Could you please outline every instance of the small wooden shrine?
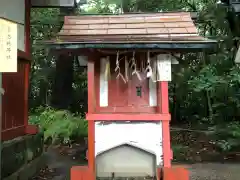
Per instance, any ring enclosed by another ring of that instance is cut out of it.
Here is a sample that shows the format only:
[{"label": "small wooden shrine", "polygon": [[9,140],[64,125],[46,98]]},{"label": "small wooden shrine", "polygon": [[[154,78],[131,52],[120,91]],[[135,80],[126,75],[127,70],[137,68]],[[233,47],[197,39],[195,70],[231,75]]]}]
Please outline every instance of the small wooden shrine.
[{"label": "small wooden shrine", "polygon": [[[124,178],[137,177],[142,180],[147,177],[168,179],[174,180],[172,172],[162,168],[170,168],[171,164],[172,154],[170,142],[170,130],[169,125],[171,117],[169,112],[168,81],[171,81],[171,65],[177,60],[173,57],[182,52],[199,51],[212,48],[217,42],[199,36],[189,12],[176,13],[136,14],[114,15],[82,16],[67,16],[57,39],[47,42],[58,53],[62,53],[71,54],[71,56],[83,56],[87,57],[88,74],[88,112],[86,118],[88,122],[88,166],[84,167],[73,167],[71,171],[71,180],[84,179],[92,180],[98,178],[100,179],[126,177]],[[173,171],[178,174],[176,177],[184,176],[184,171]],[[189,178],[185,175],[185,179]]]}]

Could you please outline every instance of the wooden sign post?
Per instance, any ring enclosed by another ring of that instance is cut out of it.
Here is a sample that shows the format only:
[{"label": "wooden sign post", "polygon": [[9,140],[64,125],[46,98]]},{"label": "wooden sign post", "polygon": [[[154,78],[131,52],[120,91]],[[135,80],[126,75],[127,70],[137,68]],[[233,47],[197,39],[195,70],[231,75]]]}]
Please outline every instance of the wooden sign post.
[{"label": "wooden sign post", "polygon": [[[0,18],[0,149],[2,149],[2,135],[1,137],[2,131],[2,95],[4,94],[4,90],[2,86],[2,73],[7,72],[17,72],[17,24],[2,18]],[[2,168],[0,165],[0,178],[2,174],[1,170]],[[1,153],[0,151],[0,163],[1,161]]]}]

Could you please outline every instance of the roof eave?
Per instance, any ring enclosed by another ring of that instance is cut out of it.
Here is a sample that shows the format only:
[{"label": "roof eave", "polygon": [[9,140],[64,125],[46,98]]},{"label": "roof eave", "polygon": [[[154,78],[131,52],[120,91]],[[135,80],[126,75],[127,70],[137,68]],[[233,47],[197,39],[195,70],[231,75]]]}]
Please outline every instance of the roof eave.
[{"label": "roof eave", "polygon": [[197,42],[198,41],[192,42],[187,41],[185,42],[164,42],[134,43],[117,43],[119,42],[111,43],[105,43],[107,42],[101,43],[86,43],[66,42],[60,42],[56,43],[50,42],[46,44],[52,49],[151,49],[178,50],[182,50],[192,52],[190,51],[199,50],[209,50],[211,51],[217,48],[217,41]]}]

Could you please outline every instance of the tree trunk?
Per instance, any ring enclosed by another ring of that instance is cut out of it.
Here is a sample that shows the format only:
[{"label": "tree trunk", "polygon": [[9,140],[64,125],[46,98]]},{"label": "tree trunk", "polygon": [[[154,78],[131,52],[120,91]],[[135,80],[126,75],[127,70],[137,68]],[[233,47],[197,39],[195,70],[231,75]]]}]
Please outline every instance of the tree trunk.
[{"label": "tree trunk", "polygon": [[53,88],[52,105],[54,108],[61,109],[68,109],[68,108],[72,101],[72,96],[73,88],[72,90],[73,74],[73,56],[69,56],[68,54],[63,54],[65,55],[61,55],[57,58],[56,65],[55,82]]},{"label": "tree trunk", "polygon": [[[210,91],[206,90],[205,90],[204,94],[206,98],[207,108],[207,114],[210,122],[214,121],[213,120],[213,111],[211,97]],[[204,66],[206,66],[207,62],[206,64],[206,59],[205,52],[201,52],[200,55],[200,59],[203,63]]]},{"label": "tree trunk", "polygon": [[130,5],[130,0],[122,0],[122,11],[123,13],[127,13],[130,12],[130,7],[129,9]]}]

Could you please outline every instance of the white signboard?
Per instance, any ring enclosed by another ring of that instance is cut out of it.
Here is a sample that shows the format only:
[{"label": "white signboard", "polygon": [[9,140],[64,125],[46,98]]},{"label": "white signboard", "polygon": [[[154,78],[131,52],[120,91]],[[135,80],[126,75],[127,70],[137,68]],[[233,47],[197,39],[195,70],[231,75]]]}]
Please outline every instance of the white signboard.
[{"label": "white signboard", "polygon": [[171,81],[172,77],[171,76],[171,55],[165,54],[161,54],[163,55],[159,55],[157,61],[157,67],[158,77],[159,77],[158,81]]},{"label": "white signboard", "polygon": [[32,7],[74,7],[76,3],[76,0],[31,0],[31,3]]},{"label": "white signboard", "polygon": [[17,24],[7,20],[0,18],[0,73],[3,72],[17,72]]},{"label": "white signboard", "polygon": [[108,105],[108,80],[105,76],[106,67],[108,67],[105,65],[109,64],[109,58],[102,58],[100,61],[100,107],[107,107]]}]

